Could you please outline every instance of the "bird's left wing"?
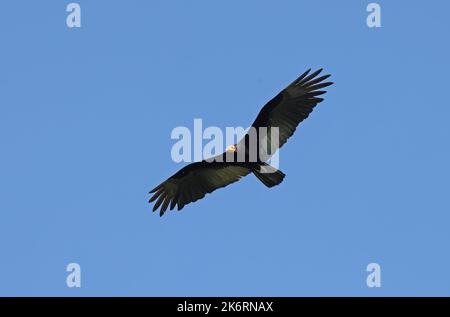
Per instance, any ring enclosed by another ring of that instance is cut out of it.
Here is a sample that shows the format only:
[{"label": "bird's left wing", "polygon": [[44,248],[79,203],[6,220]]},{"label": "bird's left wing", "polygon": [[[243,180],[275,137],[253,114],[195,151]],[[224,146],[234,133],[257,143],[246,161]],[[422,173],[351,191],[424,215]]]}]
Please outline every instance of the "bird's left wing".
[{"label": "bird's left wing", "polygon": [[161,205],[160,214],[162,216],[170,205],[171,210],[177,205],[179,210],[189,203],[194,202],[217,189],[228,185],[239,180],[240,178],[249,174],[251,169],[237,164],[222,162],[207,162],[203,161],[190,164],[183,168],[151,191],[149,193],[154,193],[149,202],[156,201],[152,211],[157,210]]}]

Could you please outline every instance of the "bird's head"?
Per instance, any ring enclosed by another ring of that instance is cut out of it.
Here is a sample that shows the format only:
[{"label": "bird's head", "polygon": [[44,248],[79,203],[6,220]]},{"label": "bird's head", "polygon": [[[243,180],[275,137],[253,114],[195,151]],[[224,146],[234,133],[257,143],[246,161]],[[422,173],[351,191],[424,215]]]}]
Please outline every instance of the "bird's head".
[{"label": "bird's head", "polygon": [[229,152],[236,152],[237,150],[237,145],[235,144],[233,145],[231,145],[227,147],[226,151]]}]

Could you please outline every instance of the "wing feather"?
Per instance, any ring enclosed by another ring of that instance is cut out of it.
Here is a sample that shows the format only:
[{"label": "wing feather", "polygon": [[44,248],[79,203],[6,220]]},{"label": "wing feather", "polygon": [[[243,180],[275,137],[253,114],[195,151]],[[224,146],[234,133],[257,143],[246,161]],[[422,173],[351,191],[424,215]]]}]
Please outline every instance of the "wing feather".
[{"label": "wing feather", "polygon": [[156,211],[160,206],[160,216],[164,214],[169,206],[171,210],[178,206],[178,210],[183,209],[185,205],[203,198],[207,194],[237,181],[242,177],[250,173],[250,168],[236,163],[218,162],[211,162],[201,161],[203,162],[193,163],[185,167],[151,191],[153,195],[148,202],[156,201],[152,211]]},{"label": "wing feather", "polygon": [[279,134],[278,147],[274,147],[270,153],[274,153],[279,148],[283,146],[294,133],[298,125],[309,116],[317,104],[325,99],[317,97],[326,93],[326,90],[320,90],[334,84],[331,82],[323,82],[331,76],[325,75],[317,77],[322,71],[322,68],[310,74],[311,69],[309,69],[277,95],[263,107],[252,125],[253,128],[267,127],[267,135],[261,141],[266,143],[266,149],[271,149],[271,127],[279,127]]}]

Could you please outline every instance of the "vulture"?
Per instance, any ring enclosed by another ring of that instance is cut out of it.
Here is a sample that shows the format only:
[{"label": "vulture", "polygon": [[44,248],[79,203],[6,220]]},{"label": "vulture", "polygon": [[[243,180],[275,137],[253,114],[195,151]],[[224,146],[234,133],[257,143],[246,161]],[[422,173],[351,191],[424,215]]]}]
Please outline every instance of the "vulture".
[{"label": "vulture", "polygon": [[[325,100],[319,96],[326,93],[324,89],[334,83],[326,81],[331,75],[319,76],[323,69],[312,72],[310,68],[280,92],[262,108],[249,130],[256,131],[256,155],[252,155],[250,143],[251,137],[248,131],[237,144],[229,146],[225,152],[214,157],[187,165],[150,191],[151,196],[149,203],[156,201],[153,207],[153,212],[160,208],[160,216],[164,215],[169,206],[172,211],[176,206],[179,211],[188,204],[203,198],[207,194],[238,181],[242,177],[252,173],[268,188],[281,184],[286,174],[266,163],[273,153],[285,144],[289,137],[293,135],[298,125],[309,116],[317,104]],[[269,143],[273,142],[272,128],[276,128],[278,140],[268,153]],[[266,132],[264,137],[259,136],[262,127]]]}]

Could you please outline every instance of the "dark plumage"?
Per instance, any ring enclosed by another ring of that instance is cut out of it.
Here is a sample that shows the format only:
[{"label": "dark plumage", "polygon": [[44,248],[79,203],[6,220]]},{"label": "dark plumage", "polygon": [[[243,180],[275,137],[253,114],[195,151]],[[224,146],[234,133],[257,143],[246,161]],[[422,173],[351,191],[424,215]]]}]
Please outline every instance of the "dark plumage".
[{"label": "dark plumage", "polygon": [[[149,192],[154,194],[148,202],[156,201],[152,211],[156,211],[160,207],[160,215],[162,216],[170,205],[171,210],[177,206],[179,211],[186,205],[202,198],[208,193],[237,181],[242,177],[252,173],[267,187],[272,187],[281,183],[285,174],[262,161],[249,160],[248,146],[249,134],[247,133],[241,141],[233,147],[232,155],[237,156],[241,148],[245,148],[245,159],[241,162],[235,160],[231,162],[226,160],[227,155],[231,155],[229,150],[211,159],[205,160],[187,165],[165,181]],[[324,82],[330,75],[317,77],[322,72],[322,68],[312,73],[308,70],[283,90],[262,108],[252,126],[257,129],[263,127],[267,127],[267,136],[264,140],[270,148],[271,137],[270,132],[270,127],[279,127],[279,140],[278,147],[284,145],[289,137],[293,135],[299,123],[306,119],[317,104],[324,100],[318,96],[326,93],[323,88],[330,86],[332,82]],[[261,146],[258,141],[257,150],[259,154]]]}]

